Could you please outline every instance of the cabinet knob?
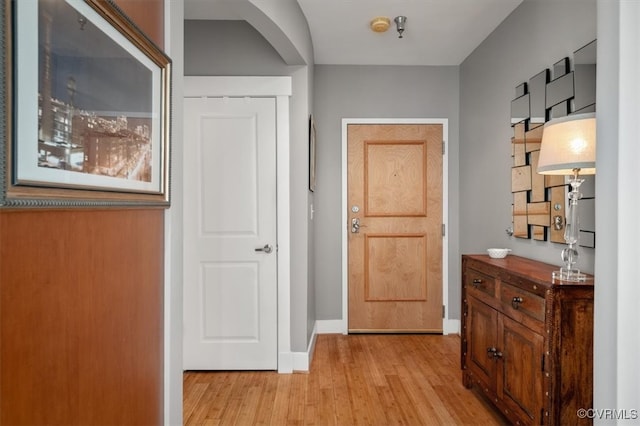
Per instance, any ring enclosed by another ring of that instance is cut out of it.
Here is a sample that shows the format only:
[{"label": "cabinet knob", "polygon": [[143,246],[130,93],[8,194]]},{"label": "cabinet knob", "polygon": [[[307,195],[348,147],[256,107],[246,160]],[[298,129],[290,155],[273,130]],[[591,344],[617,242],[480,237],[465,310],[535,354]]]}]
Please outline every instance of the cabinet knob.
[{"label": "cabinet knob", "polygon": [[503,357],[503,353],[502,352],[497,350],[497,348],[493,347],[489,347],[491,348],[487,348],[487,354],[489,358],[498,359]]},{"label": "cabinet knob", "polygon": [[518,309],[519,309],[520,304],[523,303],[523,298],[521,297],[513,297],[511,303],[513,308],[517,310]]},{"label": "cabinet knob", "polygon": [[481,279],[475,278],[477,279],[473,279],[472,284],[474,287],[475,288],[482,284],[483,280]]}]

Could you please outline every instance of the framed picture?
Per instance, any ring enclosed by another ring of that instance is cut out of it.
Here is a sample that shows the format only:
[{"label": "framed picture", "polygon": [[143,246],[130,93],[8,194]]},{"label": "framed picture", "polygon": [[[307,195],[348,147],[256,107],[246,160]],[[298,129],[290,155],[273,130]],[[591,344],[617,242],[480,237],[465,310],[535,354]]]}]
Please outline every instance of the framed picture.
[{"label": "framed picture", "polygon": [[314,192],[316,188],[316,130],[314,118],[310,114],[309,123],[309,191]]},{"label": "framed picture", "polygon": [[7,83],[3,95],[7,124],[4,128],[6,144],[2,150],[3,178],[1,206],[169,205],[170,59],[132,24],[111,0],[3,0],[4,46]]}]

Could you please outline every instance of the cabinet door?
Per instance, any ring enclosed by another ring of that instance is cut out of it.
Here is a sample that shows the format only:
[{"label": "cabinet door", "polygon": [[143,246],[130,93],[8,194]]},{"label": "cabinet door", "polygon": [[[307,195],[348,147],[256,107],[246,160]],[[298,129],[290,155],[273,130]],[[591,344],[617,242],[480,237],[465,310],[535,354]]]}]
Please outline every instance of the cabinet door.
[{"label": "cabinet door", "polygon": [[473,297],[468,297],[467,327],[468,333],[467,361],[466,364],[472,373],[482,380],[493,389],[495,385],[496,363],[493,353],[487,350],[495,347],[497,334],[496,330],[497,324],[497,311]]},{"label": "cabinet door", "polygon": [[536,424],[542,424],[543,393],[542,389],[543,381],[543,360],[544,340],[542,336],[508,317],[500,315],[498,319],[498,343],[501,354],[500,360],[502,365],[498,370],[497,392],[508,406],[522,418],[527,419]]}]

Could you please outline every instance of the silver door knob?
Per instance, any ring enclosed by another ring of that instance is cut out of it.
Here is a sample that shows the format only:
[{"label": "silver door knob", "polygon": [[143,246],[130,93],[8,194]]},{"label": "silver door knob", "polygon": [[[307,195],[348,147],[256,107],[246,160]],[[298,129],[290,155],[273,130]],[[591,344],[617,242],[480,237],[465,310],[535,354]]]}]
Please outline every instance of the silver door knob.
[{"label": "silver door knob", "polygon": [[255,251],[256,252],[263,252],[268,254],[272,252],[273,250],[272,246],[268,244],[267,244],[263,246],[265,247],[256,248]]}]

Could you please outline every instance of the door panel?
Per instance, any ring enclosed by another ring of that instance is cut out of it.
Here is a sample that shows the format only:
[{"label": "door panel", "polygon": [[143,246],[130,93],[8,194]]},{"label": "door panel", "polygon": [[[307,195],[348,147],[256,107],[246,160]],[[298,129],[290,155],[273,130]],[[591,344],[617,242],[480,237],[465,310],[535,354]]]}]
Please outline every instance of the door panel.
[{"label": "door panel", "polygon": [[[257,173],[257,148],[255,116],[227,117],[211,116],[201,118],[200,124],[202,135],[208,139],[200,142],[201,160],[201,191],[200,197],[202,204],[202,233],[212,236],[256,235],[258,218]],[[238,191],[247,196],[238,197]],[[215,100],[210,100],[206,103],[211,103]]]},{"label": "door panel", "polygon": [[352,124],[347,126],[348,162],[348,201],[350,234],[348,239],[349,261],[348,284],[349,298],[348,327],[351,332],[363,331],[392,332],[442,332],[442,326],[442,124]]},{"label": "door panel", "polygon": [[185,103],[185,191],[184,304],[185,308],[184,359],[185,369],[211,370],[220,369],[277,369],[277,299],[275,98],[240,99],[226,98],[186,98]]},{"label": "door panel", "polygon": [[364,193],[366,210],[366,215],[370,217],[377,216],[399,217],[426,216],[426,149],[424,141],[391,141],[387,142],[365,141],[364,173],[365,185]]},{"label": "door panel", "polygon": [[544,340],[542,336],[519,323],[501,314],[499,318],[498,328],[501,332],[498,338],[503,354],[501,360],[504,364],[498,376],[498,394],[503,396],[506,402],[512,405],[512,409],[519,412],[535,424],[541,424],[542,420],[541,413],[535,409],[542,406],[542,371]]},{"label": "door panel", "polygon": [[[259,297],[258,269],[256,263],[248,264],[239,264],[231,262],[220,262],[213,264],[202,264],[202,289],[203,303],[205,307],[203,321],[203,340],[223,342],[224,340],[247,341],[257,341],[259,337],[259,319],[257,315],[259,311],[257,304]],[[231,300],[244,300],[242,305],[227,303]],[[224,321],[219,320],[224,317]]]},{"label": "door panel", "polygon": [[[425,242],[425,236],[421,234],[415,235],[383,235],[367,234],[365,238],[365,301],[399,301],[403,300],[420,301],[426,300],[427,291],[424,280],[426,259]],[[399,286],[395,284],[398,279],[403,281],[405,285]]]},{"label": "door panel", "polygon": [[496,373],[497,361],[488,350],[495,347],[497,339],[497,311],[472,297],[468,297],[467,328],[470,332],[467,350],[467,365],[469,369],[486,383],[492,383]]}]

